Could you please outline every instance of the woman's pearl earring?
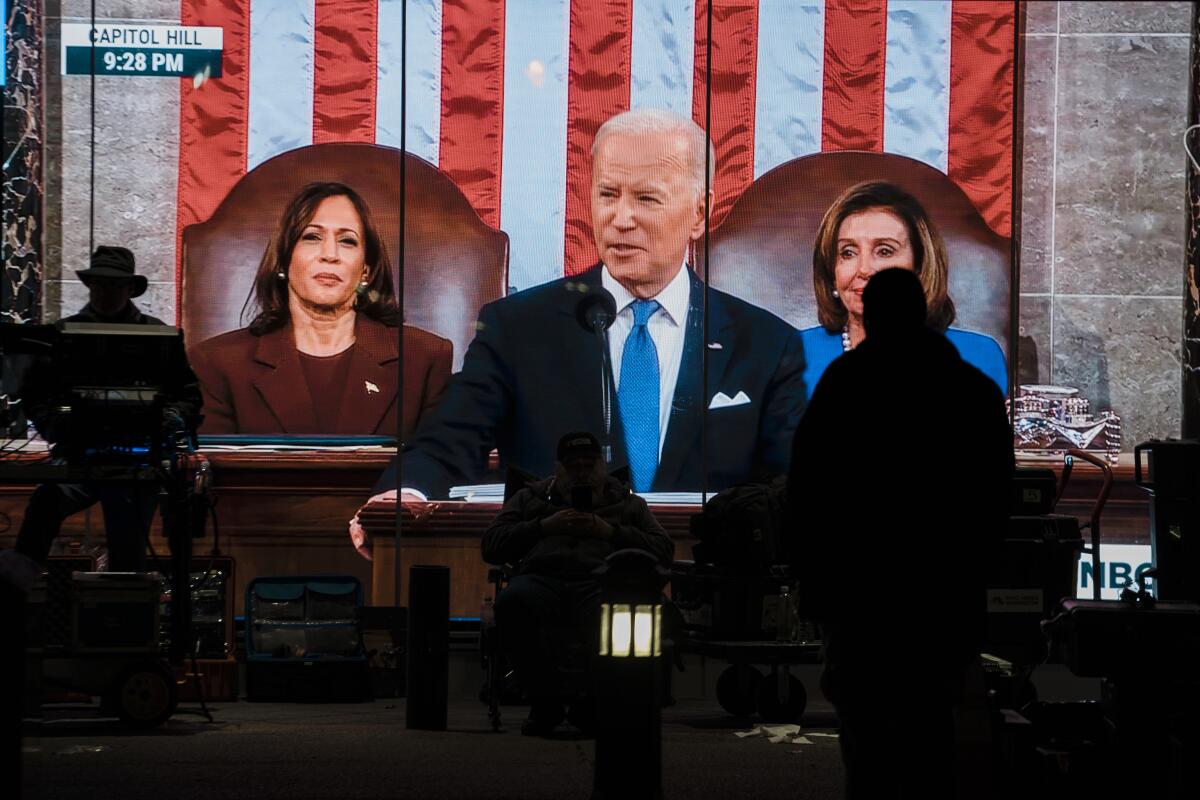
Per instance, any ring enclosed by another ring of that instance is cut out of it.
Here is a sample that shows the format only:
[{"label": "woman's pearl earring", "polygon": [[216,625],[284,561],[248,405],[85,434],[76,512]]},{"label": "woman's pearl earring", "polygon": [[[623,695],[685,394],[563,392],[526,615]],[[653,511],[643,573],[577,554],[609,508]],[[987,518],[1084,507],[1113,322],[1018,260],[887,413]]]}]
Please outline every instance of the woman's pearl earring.
[{"label": "woman's pearl earring", "polygon": [[835,288],[832,292],[832,297],[836,298],[840,297],[839,293]]},{"label": "woman's pearl earring", "polygon": [[286,280],[286,276],[285,272],[281,271],[280,270],[277,274],[278,279],[282,280]]}]

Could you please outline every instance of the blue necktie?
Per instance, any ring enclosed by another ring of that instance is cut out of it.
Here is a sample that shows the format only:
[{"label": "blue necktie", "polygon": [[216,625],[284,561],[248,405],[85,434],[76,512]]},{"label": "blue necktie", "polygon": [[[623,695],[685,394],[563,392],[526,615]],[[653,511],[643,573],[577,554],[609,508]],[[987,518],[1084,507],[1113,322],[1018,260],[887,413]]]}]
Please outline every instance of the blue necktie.
[{"label": "blue necktie", "polygon": [[634,320],[634,325],[625,343],[621,362],[618,403],[632,478],[633,490],[639,492],[648,491],[653,483],[658,464],[660,376],[657,351],[647,327],[648,320],[661,307],[657,301],[638,299],[631,304]]}]

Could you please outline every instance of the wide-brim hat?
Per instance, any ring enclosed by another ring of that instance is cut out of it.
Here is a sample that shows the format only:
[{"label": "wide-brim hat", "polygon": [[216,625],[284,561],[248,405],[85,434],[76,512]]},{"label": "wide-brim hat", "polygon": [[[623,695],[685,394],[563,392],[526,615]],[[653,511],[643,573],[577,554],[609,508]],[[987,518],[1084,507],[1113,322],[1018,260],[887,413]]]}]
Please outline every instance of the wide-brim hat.
[{"label": "wide-brim hat", "polygon": [[99,246],[91,256],[90,267],[84,270],[77,270],[76,274],[86,286],[90,278],[129,279],[134,284],[130,297],[137,297],[143,294],[148,286],[147,277],[135,273],[135,261],[133,253],[127,248],[115,246]]}]

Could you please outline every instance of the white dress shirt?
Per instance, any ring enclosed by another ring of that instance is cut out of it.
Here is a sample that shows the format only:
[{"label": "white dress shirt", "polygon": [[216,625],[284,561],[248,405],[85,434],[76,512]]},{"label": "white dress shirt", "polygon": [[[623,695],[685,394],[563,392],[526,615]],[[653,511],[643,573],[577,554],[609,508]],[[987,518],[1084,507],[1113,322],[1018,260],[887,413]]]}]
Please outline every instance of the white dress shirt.
[{"label": "white dress shirt", "polygon": [[[660,416],[659,457],[660,462],[680,369],[690,298],[690,277],[685,263],[666,287],[652,299],[660,304],[647,323],[647,329],[655,345],[658,357],[660,384],[659,408]],[[622,356],[626,341],[633,327],[633,315],[631,304],[638,298],[616,280],[605,265],[602,269],[602,286],[614,296],[618,315],[607,332],[614,379],[614,390],[619,388]],[[614,397],[613,415],[619,414],[619,408]]]}]

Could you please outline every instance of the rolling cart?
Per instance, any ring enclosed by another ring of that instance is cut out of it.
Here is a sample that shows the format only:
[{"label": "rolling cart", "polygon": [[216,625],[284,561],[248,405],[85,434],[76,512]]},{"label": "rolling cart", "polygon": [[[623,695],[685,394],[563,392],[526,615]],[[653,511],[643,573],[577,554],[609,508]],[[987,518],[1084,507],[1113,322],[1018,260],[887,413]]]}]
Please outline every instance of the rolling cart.
[{"label": "rolling cart", "polygon": [[[736,575],[723,573],[711,566],[676,560],[672,570],[672,600],[683,616],[684,628],[678,650],[728,662],[716,684],[717,701],[730,715],[747,716],[756,712],[766,721],[778,723],[798,720],[807,706],[807,691],[803,683],[789,672],[792,665],[820,663],[820,643],[815,624],[796,618],[793,602],[797,588],[787,566],[773,566],[763,575]],[[766,675],[758,667],[768,667]]]}]

